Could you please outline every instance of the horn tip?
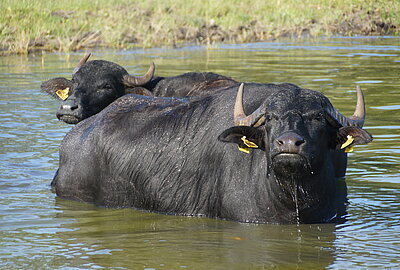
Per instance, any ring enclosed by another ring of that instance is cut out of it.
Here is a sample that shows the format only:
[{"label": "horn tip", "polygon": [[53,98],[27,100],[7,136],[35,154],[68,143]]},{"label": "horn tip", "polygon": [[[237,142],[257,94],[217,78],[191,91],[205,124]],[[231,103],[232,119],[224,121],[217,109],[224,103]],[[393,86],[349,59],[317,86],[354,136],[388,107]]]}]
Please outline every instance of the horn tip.
[{"label": "horn tip", "polygon": [[357,85],[356,88],[357,97],[363,100],[364,99],[364,95],[360,85]]},{"label": "horn tip", "polygon": [[85,62],[89,59],[92,54],[93,53],[90,52],[86,53],[86,54],[83,58],[84,62]]}]

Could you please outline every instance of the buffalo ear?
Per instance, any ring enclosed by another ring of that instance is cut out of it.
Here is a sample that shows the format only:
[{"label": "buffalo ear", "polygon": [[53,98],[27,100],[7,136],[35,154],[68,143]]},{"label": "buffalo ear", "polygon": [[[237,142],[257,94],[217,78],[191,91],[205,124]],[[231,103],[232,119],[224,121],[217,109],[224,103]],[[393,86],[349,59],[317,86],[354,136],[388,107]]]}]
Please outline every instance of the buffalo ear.
[{"label": "buffalo ear", "polygon": [[265,149],[264,145],[263,136],[264,138],[263,132],[258,129],[254,127],[244,126],[234,126],[224,131],[218,136],[218,140],[227,143],[233,143],[237,144],[240,150],[247,153],[249,153],[245,150],[250,148]]},{"label": "buffalo ear", "polygon": [[59,78],[54,78],[44,82],[41,85],[41,90],[47,93],[57,99],[61,101],[66,99],[68,96],[73,84],[71,80],[65,79],[67,78],[57,77]]},{"label": "buffalo ear", "polygon": [[341,127],[338,132],[337,135],[337,141],[336,148],[339,149],[348,149],[352,148],[352,146],[359,144],[366,144],[372,141],[372,135],[365,130],[364,129],[353,126],[349,126],[347,127]]}]

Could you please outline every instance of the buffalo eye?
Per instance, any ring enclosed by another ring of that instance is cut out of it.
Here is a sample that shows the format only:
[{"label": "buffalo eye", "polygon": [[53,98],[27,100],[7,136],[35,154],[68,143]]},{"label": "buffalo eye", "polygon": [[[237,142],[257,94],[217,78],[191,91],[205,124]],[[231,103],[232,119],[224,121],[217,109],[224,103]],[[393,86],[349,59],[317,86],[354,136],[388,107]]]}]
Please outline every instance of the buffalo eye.
[{"label": "buffalo eye", "polygon": [[71,80],[74,85],[78,85],[79,83],[79,78],[78,80],[77,76],[73,76]]},{"label": "buffalo eye", "polygon": [[263,116],[265,117],[265,121],[268,122],[275,120],[277,120],[278,117],[276,115],[268,113],[267,113]]},{"label": "buffalo eye", "polygon": [[108,84],[106,84],[101,88],[106,89],[112,89],[112,86],[111,85],[107,83]]},{"label": "buffalo eye", "polygon": [[78,84],[77,80],[73,77],[71,80],[73,85],[75,86],[79,85]]},{"label": "buffalo eye", "polygon": [[97,91],[99,93],[106,91],[111,90],[113,89],[111,85],[107,83],[108,84],[105,84],[98,88]]},{"label": "buffalo eye", "polygon": [[314,120],[320,122],[324,121],[325,117],[324,119],[324,114],[323,113],[319,113],[315,115],[313,119]]}]

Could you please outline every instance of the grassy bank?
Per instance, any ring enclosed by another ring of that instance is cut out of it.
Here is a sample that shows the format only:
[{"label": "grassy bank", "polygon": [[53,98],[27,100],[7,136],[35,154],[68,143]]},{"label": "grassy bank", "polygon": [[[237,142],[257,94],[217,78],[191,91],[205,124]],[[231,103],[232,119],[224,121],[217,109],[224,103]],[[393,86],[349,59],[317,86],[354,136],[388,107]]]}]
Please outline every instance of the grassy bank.
[{"label": "grassy bank", "polygon": [[274,38],[331,35],[367,35],[398,34],[400,30],[400,0],[270,0],[266,1],[248,0],[193,0],[189,1],[183,0],[119,0],[66,0],[62,1],[44,0],[1,0],[0,7],[3,13],[0,17],[0,54],[17,53],[27,53],[37,50],[60,51],[69,51],[101,46],[113,48],[121,48],[167,46],[179,46],[183,44],[211,44],[223,42],[233,42],[237,43],[264,40]]}]

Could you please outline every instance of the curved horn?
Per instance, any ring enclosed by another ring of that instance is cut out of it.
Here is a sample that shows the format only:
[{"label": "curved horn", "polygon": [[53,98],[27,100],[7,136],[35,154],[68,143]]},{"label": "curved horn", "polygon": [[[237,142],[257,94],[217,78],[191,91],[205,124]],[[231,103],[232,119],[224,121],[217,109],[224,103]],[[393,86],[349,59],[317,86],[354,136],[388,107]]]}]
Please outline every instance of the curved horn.
[{"label": "curved horn", "polygon": [[356,90],[357,92],[357,102],[355,111],[351,117],[347,117],[341,114],[339,111],[332,107],[334,109],[328,109],[328,112],[331,117],[335,120],[342,126],[350,126],[363,127],[365,119],[366,114],[365,111],[365,105],[364,96],[363,94],[360,86],[357,86]]},{"label": "curved horn", "polygon": [[365,105],[364,96],[360,86],[358,84],[356,88],[357,94],[357,101],[356,108],[354,113],[350,118],[353,120],[363,121],[361,122],[364,123],[366,114],[365,111]]},{"label": "curved horn", "polygon": [[149,68],[145,75],[141,76],[124,75],[123,78],[123,84],[124,84],[129,87],[139,86],[143,85],[147,83],[153,78],[155,71],[155,64],[153,63],[151,63]]},{"label": "curved horn", "polygon": [[236,98],[234,109],[234,125],[237,126],[252,126],[257,127],[261,125],[265,122],[265,119],[264,114],[262,109],[262,105],[258,108],[251,114],[247,116],[246,115],[244,111],[243,104],[243,99],[244,83],[242,83],[239,87],[238,92]]},{"label": "curved horn", "polygon": [[79,62],[75,68],[74,67],[73,74],[74,74],[80,69],[82,65],[86,63],[88,59],[91,55],[90,51],[89,53],[86,54]]},{"label": "curved horn", "polygon": [[235,126],[243,125],[247,125],[248,126],[250,124],[242,123],[242,120],[246,118],[246,117],[243,106],[243,93],[244,85],[245,84],[241,83],[238,90],[235,103],[234,110],[234,122]]}]

